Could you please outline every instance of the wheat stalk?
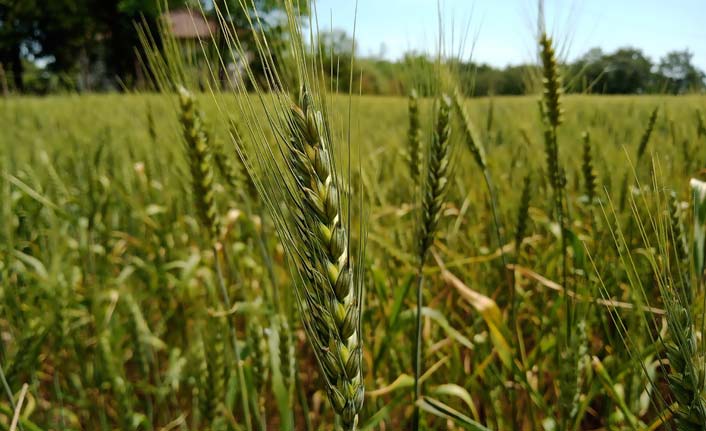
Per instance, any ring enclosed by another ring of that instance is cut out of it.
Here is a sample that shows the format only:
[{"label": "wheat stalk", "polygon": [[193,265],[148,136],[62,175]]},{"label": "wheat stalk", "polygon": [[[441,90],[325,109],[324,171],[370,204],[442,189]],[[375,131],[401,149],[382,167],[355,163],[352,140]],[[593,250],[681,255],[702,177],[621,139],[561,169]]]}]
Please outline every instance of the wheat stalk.
[{"label": "wheat stalk", "polygon": [[562,355],[563,359],[560,373],[564,378],[560,390],[559,408],[562,426],[565,430],[573,415],[578,389],[575,374],[576,359],[578,354],[577,349],[580,343],[572,333],[574,329],[573,307],[572,296],[568,292],[576,293],[568,288],[568,278],[567,231],[564,203],[564,196],[566,183],[565,174],[560,164],[557,130],[562,123],[563,110],[561,106],[561,97],[563,90],[561,78],[552,39],[543,31],[539,40],[542,69],[543,96],[539,104],[541,117],[544,124],[544,131],[545,151],[550,182],[554,193],[554,203],[557,220],[561,233],[562,271],[562,283],[566,289],[567,294],[564,299],[565,303],[565,326]]},{"label": "wheat stalk", "polygon": [[[561,107],[560,98],[563,91],[552,39],[548,37],[546,33],[542,33],[539,41],[540,45],[540,55],[542,63],[543,85],[543,96],[539,104],[541,117],[544,123],[544,131],[545,151],[547,163],[547,170],[550,177],[550,183],[554,191],[555,209],[561,232],[563,262],[562,267],[562,282],[566,286],[567,279],[567,266],[563,193],[564,195],[565,180],[563,172],[560,166],[557,138],[557,130],[561,123],[563,111]],[[567,328],[570,332],[570,325],[567,321]],[[571,319],[567,312],[567,320]]]},{"label": "wheat stalk", "polygon": [[[221,226],[215,202],[214,175],[211,163],[212,155],[210,151],[207,133],[205,129],[203,114],[198,107],[195,98],[192,93],[181,85],[178,89],[180,109],[180,121],[182,125],[184,140],[186,144],[192,178],[192,184],[195,202],[201,223],[208,234],[212,247],[215,259],[216,276],[224,307],[231,307],[230,296],[226,287],[220,260],[220,254],[226,252],[218,243],[221,230]],[[242,389],[241,394],[242,409],[246,425],[250,429],[251,422],[248,398],[248,392],[243,371],[240,360],[240,347],[233,324],[228,319],[228,323],[238,379]]]},{"label": "wheat stalk", "polygon": [[[414,400],[421,400],[421,392],[420,379],[423,366],[422,319],[423,297],[423,269],[429,249],[434,240],[450,180],[451,168],[450,114],[452,102],[448,96],[442,95],[438,101],[436,124],[427,155],[425,180],[422,189],[420,215],[417,237],[418,253],[418,265],[416,295],[417,299],[416,316],[416,334],[415,353],[413,359],[415,369],[414,374]],[[419,428],[419,408],[415,406],[412,428],[416,430]]]}]

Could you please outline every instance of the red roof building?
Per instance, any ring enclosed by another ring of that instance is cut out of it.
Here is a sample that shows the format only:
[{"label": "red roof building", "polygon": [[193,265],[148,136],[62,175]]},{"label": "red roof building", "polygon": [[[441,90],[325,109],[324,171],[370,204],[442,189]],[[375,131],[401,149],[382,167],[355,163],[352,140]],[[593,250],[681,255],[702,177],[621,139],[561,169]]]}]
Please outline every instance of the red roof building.
[{"label": "red roof building", "polygon": [[217,25],[215,20],[205,17],[199,12],[186,9],[180,9],[175,11],[171,11],[165,14],[169,27],[175,39],[195,39],[199,38],[203,39],[211,37],[217,30]]}]

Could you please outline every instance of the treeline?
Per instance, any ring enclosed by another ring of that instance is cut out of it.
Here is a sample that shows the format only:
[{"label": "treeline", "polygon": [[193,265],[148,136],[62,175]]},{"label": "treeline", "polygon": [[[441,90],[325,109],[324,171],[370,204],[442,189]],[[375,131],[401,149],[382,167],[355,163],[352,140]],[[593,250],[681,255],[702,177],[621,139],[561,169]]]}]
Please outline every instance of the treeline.
[{"label": "treeline", "polygon": [[[687,50],[670,52],[655,63],[638,48],[621,48],[609,54],[596,47],[577,60],[561,65],[568,93],[614,94],[673,94],[700,93],[706,91],[706,74],[693,64],[693,54]],[[411,84],[424,92],[425,76],[433,67],[433,58],[408,53],[402,60],[395,62],[375,58],[357,59],[353,64],[353,92],[360,91],[365,94],[396,95],[408,94]],[[484,64],[458,62],[451,64],[467,94],[479,96],[498,95],[520,95],[534,92],[540,83],[538,66],[530,64],[518,65],[499,68]],[[325,61],[332,62],[340,68],[335,77],[339,91],[349,92],[350,54],[331,55]],[[330,70],[330,63],[325,63],[324,70]]]}]

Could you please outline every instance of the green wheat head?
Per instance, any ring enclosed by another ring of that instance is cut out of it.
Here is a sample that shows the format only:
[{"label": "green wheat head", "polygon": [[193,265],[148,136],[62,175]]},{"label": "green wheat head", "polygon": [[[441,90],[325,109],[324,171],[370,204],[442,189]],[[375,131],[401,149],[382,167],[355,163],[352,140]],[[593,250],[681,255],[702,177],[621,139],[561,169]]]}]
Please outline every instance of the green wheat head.
[{"label": "green wheat head", "polygon": [[542,76],[543,88],[543,110],[547,123],[555,130],[561,123],[563,114],[560,102],[560,98],[563,91],[558,65],[552,39],[544,32],[540,38],[541,57],[543,78]]},{"label": "green wheat head", "polygon": [[413,89],[409,96],[408,107],[409,121],[408,140],[409,162],[410,174],[416,185],[419,182],[421,157],[420,158],[421,144],[421,138],[419,114],[418,98],[417,91]]},{"label": "green wheat head", "polygon": [[651,136],[653,132],[657,117],[659,108],[655,107],[652,112],[649,118],[640,140],[637,152],[637,162],[639,163],[645,152]]},{"label": "green wheat head", "polygon": [[588,132],[584,132],[582,136],[583,146],[582,171],[584,179],[584,190],[589,204],[593,203],[596,196],[597,182],[597,177],[595,171],[591,149],[591,144],[590,135]]},{"label": "green wheat head", "polygon": [[192,187],[195,203],[200,221],[212,239],[217,239],[220,231],[220,223],[214,197],[214,174],[211,163],[211,154],[209,149],[208,136],[204,127],[203,116],[192,93],[183,87],[179,87],[178,92],[179,96],[180,116],[192,180]]},{"label": "green wheat head", "polygon": [[437,229],[450,180],[450,173],[452,150],[450,136],[450,113],[452,101],[448,96],[442,95],[438,102],[437,117],[435,127],[427,155],[426,176],[422,191],[421,212],[421,220],[419,225],[418,242],[418,255],[423,263],[432,243]]},{"label": "green wheat head", "polygon": [[[364,397],[364,386],[362,370],[362,341],[360,333],[363,283],[362,266],[365,238],[365,222],[358,223],[357,246],[353,246],[351,238],[353,219],[362,219],[362,204],[351,200],[353,193],[350,183],[349,169],[343,169],[337,160],[347,147],[350,168],[350,142],[341,143],[342,137],[332,129],[326,91],[322,86],[321,71],[317,56],[304,42],[300,25],[291,0],[285,2],[291,37],[288,55],[293,61],[293,71],[283,71],[274,63],[272,53],[266,43],[257,44],[257,61],[272,72],[263,89],[256,88],[257,98],[250,98],[243,83],[233,83],[233,89],[242,96],[236,102],[242,118],[253,118],[242,131],[230,129],[236,148],[263,204],[267,208],[285,252],[292,277],[293,291],[305,331],[320,368],[323,386],[343,428],[349,431],[356,428]],[[218,10],[228,43],[235,55],[245,54],[237,34],[228,32],[228,23]],[[298,88],[288,88],[280,77],[295,72]],[[251,30],[261,42],[266,36],[254,22]],[[282,377],[290,382],[294,375],[288,364]],[[280,340],[280,347],[287,351],[291,350],[289,339]],[[243,145],[243,133],[247,136],[248,146]],[[288,355],[281,360],[287,362],[293,355]],[[245,74],[251,75],[252,71],[247,67]]]},{"label": "green wheat head", "polygon": [[559,164],[557,137],[557,130],[562,121],[563,112],[560,99],[563,92],[561,78],[552,39],[544,32],[540,38],[541,57],[543,78],[543,96],[539,104],[540,114],[545,126],[544,134],[545,152],[550,183],[558,196],[564,185],[564,176]]},{"label": "green wheat head", "polygon": [[334,409],[341,417],[345,428],[350,429],[355,427],[358,412],[362,405],[364,391],[361,370],[362,345],[358,333],[360,304],[353,267],[349,254],[349,236],[341,214],[340,198],[328,138],[329,134],[322,112],[316,108],[309,92],[304,89],[297,103],[293,103],[289,114],[290,134],[289,146],[291,167],[299,188],[299,206],[296,211],[295,225],[302,239],[304,249],[310,255],[298,262],[305,286],[302,290],[303,301],[310,308],[305,326],[318,357],[324,374],[328,396]]},{"label": "green wheat head", "polygon": [[521,246],[526,234],[529,218],[529,210],[532,190],[531,185],[531,177],[528,173],[523,180],[523,186],[519,208],[518,206],[517,220],[515,234],[515,243],[516,253],[519,254]]},{"label": "green wheat head", "polygon": [[697,109],[695,112],[697,127],[697,137],[700,138],[706,136],[706,122],[703,117],[701,110]]},{"label": "green wheat head", "polygon": [[487,165],[485,151],[475,130],[473,124],[464,107],[463,102],[463,98],[459,90],[457,88],[453,94],[453,107],[459,118],[460,118],[464,140],[476,163],[481,170],[487,170]]}]

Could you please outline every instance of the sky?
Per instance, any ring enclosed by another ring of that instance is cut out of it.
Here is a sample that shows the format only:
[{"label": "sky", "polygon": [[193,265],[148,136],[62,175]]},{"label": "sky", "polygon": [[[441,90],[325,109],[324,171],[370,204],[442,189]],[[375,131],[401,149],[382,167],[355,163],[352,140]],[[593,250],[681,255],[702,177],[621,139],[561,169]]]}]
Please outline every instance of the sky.
[{"label": "sky", "polygon": [[[706,71],[706,0],[545,0],[546,28],[562,46],[562,58],[573,61],[594,46],[609,52],[626,45],[640,48],[655,63],[669,51],[688,49],[694,54],[693,61],[697,67]],[[355,17],[356,0],[316,0],[319,29],[343,29],[351,35],[356,21],[357,54],[363,56],[383,56],[389,59],[399,59],[405,51],[414,50],[434,53],[438,35],[439,11],[437,0],[358,0],[357,21]],[[454,53],[465,37],[465,50],[462,58],[499,67],[531,62],[535,51],[533,37],[536,32],[537,0],[439,0],[441,5],[441,19],[448,48],[453,38]]]}]

